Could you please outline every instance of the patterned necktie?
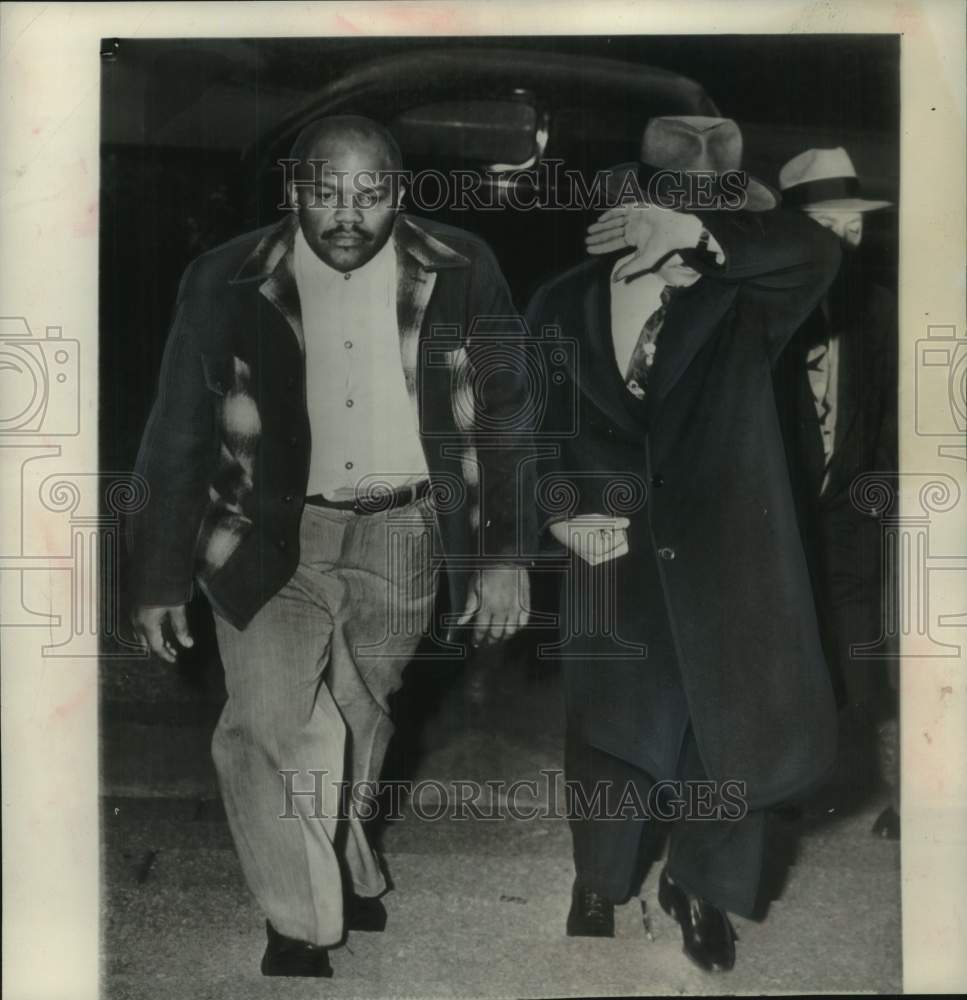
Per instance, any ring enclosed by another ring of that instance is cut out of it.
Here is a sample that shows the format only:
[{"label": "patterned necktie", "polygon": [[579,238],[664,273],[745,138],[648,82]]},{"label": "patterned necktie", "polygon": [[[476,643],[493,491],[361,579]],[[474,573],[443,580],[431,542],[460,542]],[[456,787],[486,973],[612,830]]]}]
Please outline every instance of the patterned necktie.
[{"label": "patterned necktie", "polygon": [[660,305],[645,321],[629,362],[625,377],[627,388],[638,400],[644,400],[649,373],[654,364],[658,337],[664,322],[672,292],[671,286],[665,285],[660,294]]}]

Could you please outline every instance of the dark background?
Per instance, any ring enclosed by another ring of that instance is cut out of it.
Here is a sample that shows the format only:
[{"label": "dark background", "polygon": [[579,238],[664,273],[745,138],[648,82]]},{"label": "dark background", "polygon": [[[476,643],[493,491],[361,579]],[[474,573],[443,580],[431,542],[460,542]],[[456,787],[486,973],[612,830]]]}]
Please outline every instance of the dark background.
[{"label": "dark background", "polygon": [[[899,36],[873,35],[718,36],[384,39],[105,40],[103,45],[100,311],[100,444],[102,469],[130,469],[152,400],[178,278],[192,257],[236,235],[276,219],[279,184],[270,168],[274,156],[284,155],[294,130],[285,126],[316,106],[358,111],[390,122],[405,102],[438,98],[428,53],[511,52],[499,73],[500,87],[530,86],[553,57],[576,57],[563,83],[544,83],[552,110],[551,140],[545,153],[590,171],[635,158],[641,131],[649,115],[687,111],[687,100],[646,94],[617,78],[602,84],[600,57],[670,71],[697,82],[723,115],[735,118],[744,130],[746,167],[774,186],[779,165],[808,146],[846,146],[870,196],[896,200],[898,187]],[[493,244],[521,309],[542,279],[582,259],[585,217],[572,213],[439,213],[440,217],[480,233]],[[868,215],[864,251],[887,284],[895,282],[896,214],[889,210]],[[362,65],[379,61],[365,88],[340,94],[337,103],[317,103]],[[388,57],[409,55],[417,61],[403,67]],[[449,83],[437,81],[445,96]]]}]

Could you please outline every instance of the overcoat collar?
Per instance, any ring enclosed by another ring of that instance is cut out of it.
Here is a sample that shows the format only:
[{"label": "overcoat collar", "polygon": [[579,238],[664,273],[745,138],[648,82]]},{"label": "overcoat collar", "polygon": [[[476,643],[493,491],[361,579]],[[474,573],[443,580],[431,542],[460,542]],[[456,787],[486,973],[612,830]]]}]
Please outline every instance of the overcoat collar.
[{"label": "overcoat collar", "polygon": [[[580,374],[580,383],[588,397],[620,426],[635,434],[641,433],[640,406],[625,386],[615,360],[611,322],[611,276],[614,260],[610,255],[589,262],[580,291],[583,302],[584,325],[587,335],[588,360]],[[669,306],[661,336],[661,345],[650,380],[646,410],[648,417],[653,418],[669,393],[712,333],[734,299],[734,288],[713,279],[704,278],[693,286],[678,293]]]},{"label": "overcoat collar", "polygon": [[[401,214],[396,220],[393,231],[398,263],[398,306],[401,339],[406,339],[414,326],[419,329],[438,271],[469,266],[470,260],[431,235],[415,222]],[[237,284],[258,281],[260,293],[276,306],[291,327],[300,345],[304,350],[304,334],[294,268],[294,241],[298,226],[298,217],[293,213],[281,220],[264,235],[230,283]]]}]

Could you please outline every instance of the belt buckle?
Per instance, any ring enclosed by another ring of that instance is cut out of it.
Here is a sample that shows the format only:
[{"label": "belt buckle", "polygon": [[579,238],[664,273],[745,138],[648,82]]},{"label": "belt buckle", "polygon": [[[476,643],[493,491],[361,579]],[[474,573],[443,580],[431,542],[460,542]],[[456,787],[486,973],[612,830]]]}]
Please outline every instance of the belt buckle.
[{"label": "belt buckle", "polygon": [[421,497],[419,491],[425,481],[415,483],[405,484],[393,490],[386,495],[385,504],[361,503],[357,500],[353,501],[353,511],[358,514],[371,514],[384,512],[413,504]]},{"label": "belt buckle", "polygon": [[[415,497],[415,488],[411,485],[405,485],[390,492],[386,497],[385,506],[381,503],[377,503],[373,497],[365,498],[361,503],[359,499],[354,499],[352,509],[356,515],[370,515],[391,510],[412,502]],[[404,501],[405,491],[409,491],[409,499]]]}]

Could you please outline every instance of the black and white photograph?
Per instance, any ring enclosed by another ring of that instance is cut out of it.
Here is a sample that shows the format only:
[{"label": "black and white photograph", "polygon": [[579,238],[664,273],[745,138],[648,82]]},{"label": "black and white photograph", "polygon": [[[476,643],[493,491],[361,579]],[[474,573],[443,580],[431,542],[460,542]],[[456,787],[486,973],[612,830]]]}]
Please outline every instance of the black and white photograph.
[{"label": "black and white photograph", "polygon": [[[936,97],[919,56],[957,8],[942,2],[832,25],[790,2],[783,27],[703,28],[701,2],[649,22],[646,5],[604,5],[594,25],[566,3],[556,26],[498,4],[303,4],[296,31],[286,5],[180,4],[163,31],[158,4],[101,5],[85,27],[90,142],[30,198],[16,193],[58,126],[22,111],[38,146],[6,161],[4,268],[20,274],[11,237],[63,245],[35,285],[2,283],[3,478],[4,771],[26,813],[5,802],[4,905],[30,905],[30,919],[4,923],[4,966],[16,965],[12,999],[102,996],[119,1000],[274,997],[459,998],[946,992],[962,988],[963,782],[965,591],[964,505],[967,338],[963,321],[963,160],[953,133],[935,160],[909,147],[919,116],[963,114],[963,40],[947,50]],[[31,888],[79,876],[92,896],[83,932],[95,992],[42,985],[79,910]],[[5,73],[32,73],[16,48],[48,8],[18,3]],[[85,324],[54,308],[81,257]],[[72,846],[49,862],[29,831],[45,814]],[[54,694],[49,704],[25,679],[28,647]],[[84,750],[67,756],[57,741],[84,724]],[[27,218],[44,197],[55,198],[53,223]],[[13,770],[27,756],[49,785]],[[909,235],[933,231],[936,250]]]}]

